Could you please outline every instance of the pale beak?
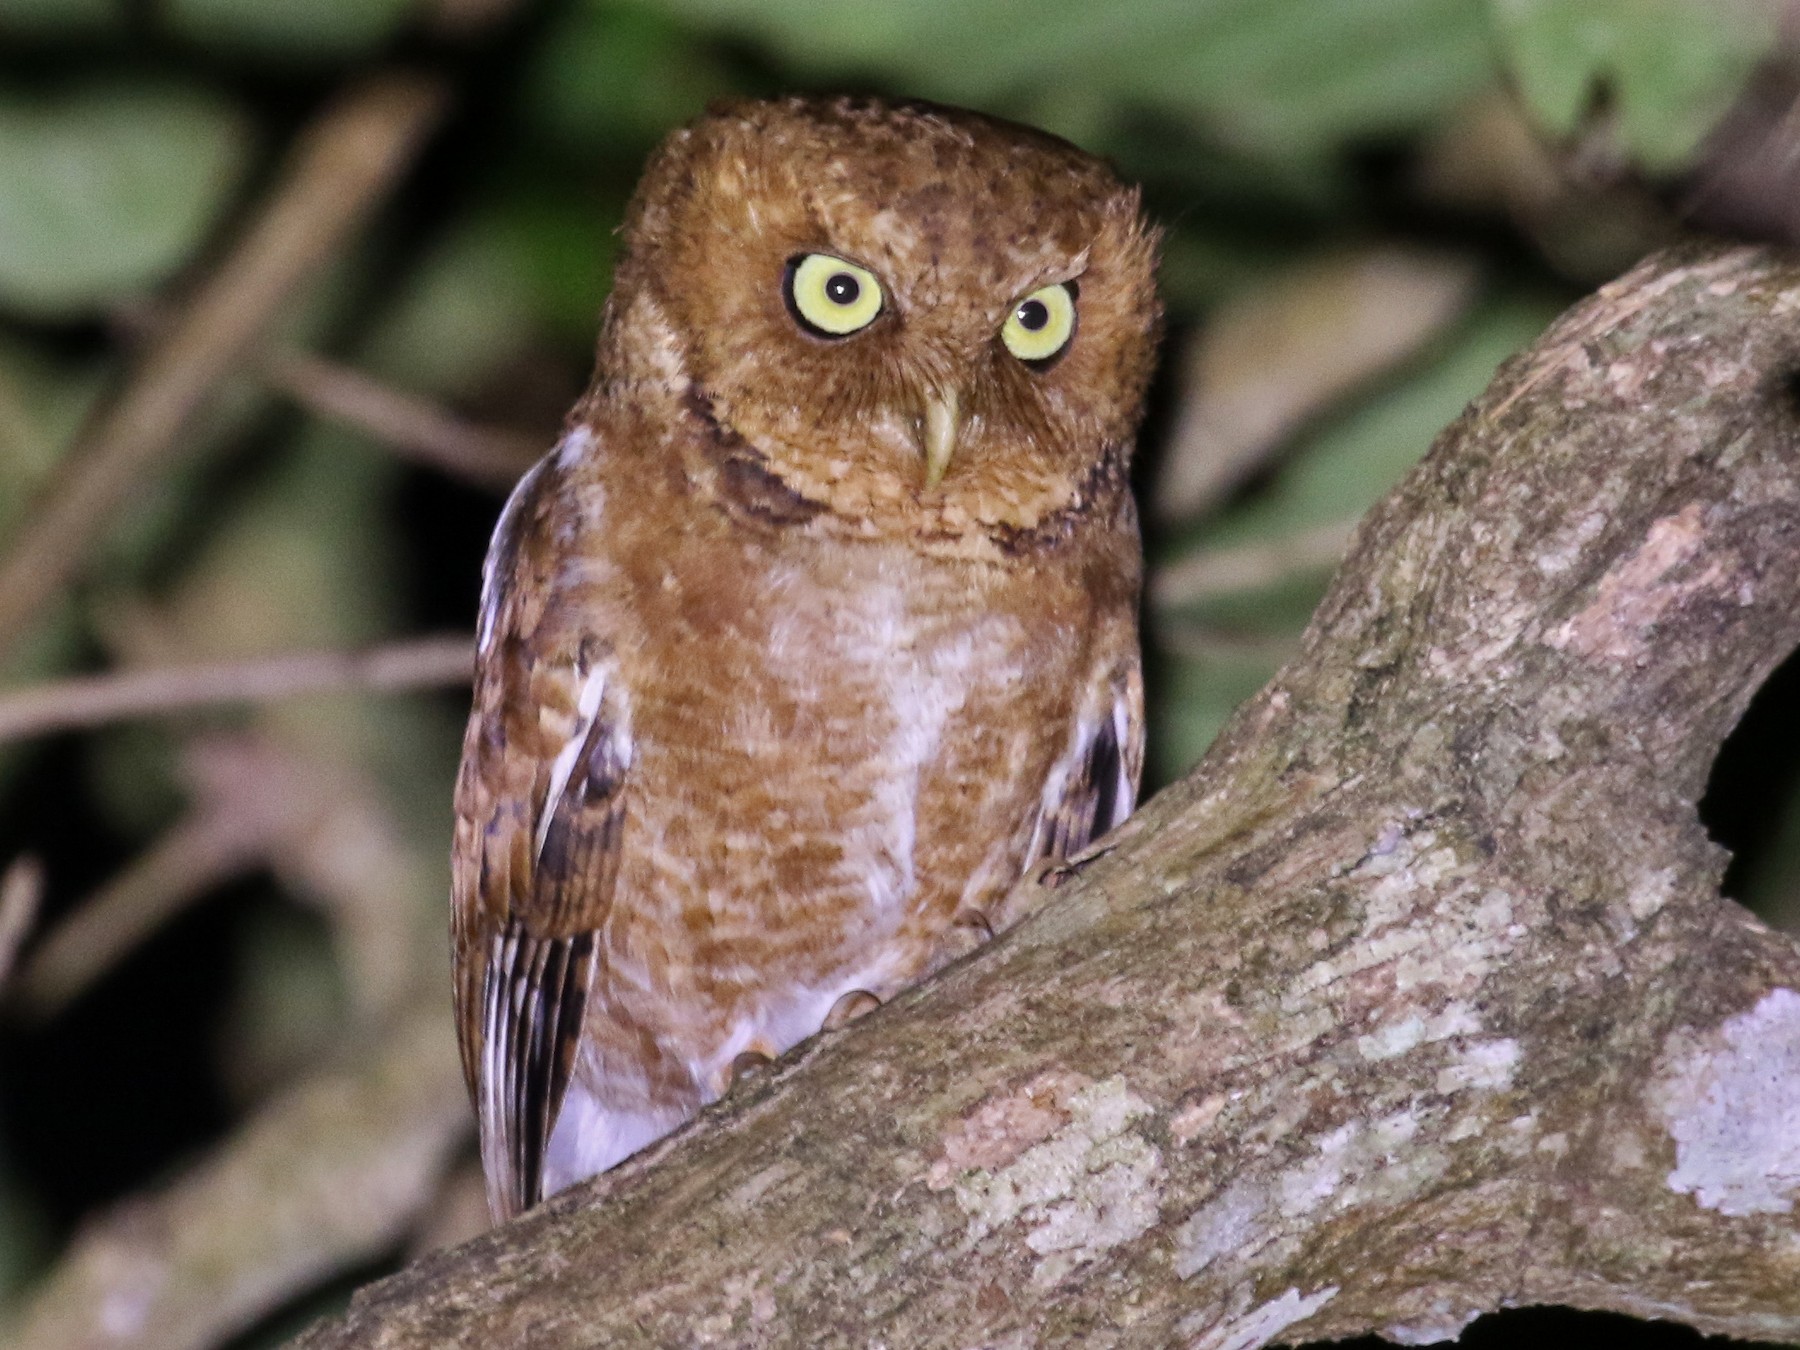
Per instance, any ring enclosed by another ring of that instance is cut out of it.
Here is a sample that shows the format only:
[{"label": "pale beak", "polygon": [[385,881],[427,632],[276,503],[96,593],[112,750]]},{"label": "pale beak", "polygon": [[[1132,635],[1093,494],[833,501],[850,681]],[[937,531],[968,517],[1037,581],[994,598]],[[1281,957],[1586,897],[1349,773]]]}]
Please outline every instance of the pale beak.
[{"label": "pale beak", "polygon": [[959,397],[954,389],[930,397],[926,400],[923,430],[923,444],[925,463],[925,486],[927,490],[937,488],[944,477],[955,450],[959,421]]}]

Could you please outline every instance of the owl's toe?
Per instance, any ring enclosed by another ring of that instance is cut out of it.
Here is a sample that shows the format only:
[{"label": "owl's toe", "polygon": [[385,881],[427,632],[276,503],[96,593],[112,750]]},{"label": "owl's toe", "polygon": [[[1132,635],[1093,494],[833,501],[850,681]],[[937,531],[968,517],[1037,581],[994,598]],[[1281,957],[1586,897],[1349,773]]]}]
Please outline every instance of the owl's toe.
[{"label": "owl's toe", "polygon": [[994,924],[987,913],[978,909],[968,908],[958,911],[953,920],[950,934],[968,944],[968,949],[972,950],[992,940],[996,931]]},{"label": "owl's toe", "polygon": [[821,1029],[825,1031],[834,1031],[866,1015],[881,1006],[881,1001],[876,995],[865,990],[853,990],[840,997],[829,1011],[823,1021]]},{"label": "owl's toe", "polygon": [[729,1071],[729,1080],[725,1089],[729,1091],[742,1083],[759,1075],[773,1063],[773,1056],[756,1049],[750,1049],[742,1052],[733,1059]]},{"label": "owl's toe", "polygon": [[938,937],[927,966],[927,973],[932,973],[963,958],[993,939],[996,931],[985,913],[972,907],[957,912],[950,925]]},{"label": "owl's toe", "polygon": [[755,1078],[765,1071],[779,1055],[779,1047],[759,1035],[725,1067],[715,1070],[712,1080],[712,1095],[715,1099],[728,1094],[741,1084]]}]

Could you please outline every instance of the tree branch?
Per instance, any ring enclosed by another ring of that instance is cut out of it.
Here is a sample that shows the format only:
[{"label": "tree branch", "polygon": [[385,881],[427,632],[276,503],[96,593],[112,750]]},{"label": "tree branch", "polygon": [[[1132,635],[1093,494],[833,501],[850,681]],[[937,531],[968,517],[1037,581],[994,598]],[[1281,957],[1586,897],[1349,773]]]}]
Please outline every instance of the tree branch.
[{"label": "tree branch", "polygon": [[[396,387],[347,364],[292,345],[275,343],[265,346],[250,364],[265,385],[315,417],[356,431],[405,460],[429,466],[479,486],[504,495],[540,455],[551,436],[468,421],[428,398]],[[154,305],[140,303],[118,307],[111,316],[113,329],[123,338],[139,346],[168,327]],[[0,371],[0,450],[19,434],[8,435],[8,391]]]},{"label": "tree branch", "polygon": [[292,291],[329,260],[409,163],[446,104],[446,87],[437,80],[388,73],[352,90],[325,110],[297,145],[284,174],[233,250],[175,315],[111,406],[96,419],[0,560],[0,659],[45,604],[74,574],[95,537],[151,467],[173,451],[182,429],[221,377],[250,357],[256,341]]},{"label": "tree branch", "polygon": [[1800,947],[1719,897],[1722,858],[1694,813],[1717,747],[1766,675],[1800,642],[1800,322],[1800,263],[1761,251],[1663,255],[1573,310],[1500,375],[1362,527],[1295,660],[1237,715],[1190,779],[1155,798],[1094,861],[1060,872],[1050,900],[984,951],[847,1030],[814,1040],[677,1136],[517,1221],[361,1292],[347,1315],[308,1334],[303,1346],[843,1345],[1188,1345],[1213,1349],[1378,1332],[1413,1343],[1450,1336],[1481,1310],[1547,1301],[1680,1320],[1712,1333],[1800,1339],[1800,1137]]},{"label": "tree branch", "polygon": [[352,368],[297,349],[277,347],[263,358],[260,369],[269,384],[315,415],[357,429],[403,457],[432,466],[489,489],[505,493],[544,451],[544,440],[520,432],[475,424],[454,416],[427,399],[397,390]]},{"label": "tree branch", "polygon": [[473,653],[471,639],[460,635],[443,635],[393,643],[364,650],[303,652],[234,661],[117,672],[0,691],[0,742],[58,731],[85,728],[130,717],[184,711],[223,703],[260,702],[301,695],[346,690],[394,690],[467,682],[472,669]]},{"label": "tree branch", "polygon": [[36,919],[43,892],[43,869],[37,859],[27,855],[15,859],[0,875],[0,997],[5,994],[14,969],[18,952]]},{"label": "tree branch", "polygon": [[205,1158],[163,1187],[120,1205],[87,1225],[10,1326],[0,1326],[0,1343],[12,1350],[184,1350],[222,1344],[286,1301],[354,1264],[375,1259],[401,1241],[431,1203],[446,1167],[469,1132],[469,1116],[451,1026],[436,998],[405,1011],[353,1059],[313,1075],[264,1104]]},{"label": "tree branch", "polygon": [[48,932],[20,972],[9,1001],[31,1020],[43,1020],[56,1016],[173,917],[211,889],[253,867],[259,859],[258,845],[231,821],[202,815],[179,823]]}]

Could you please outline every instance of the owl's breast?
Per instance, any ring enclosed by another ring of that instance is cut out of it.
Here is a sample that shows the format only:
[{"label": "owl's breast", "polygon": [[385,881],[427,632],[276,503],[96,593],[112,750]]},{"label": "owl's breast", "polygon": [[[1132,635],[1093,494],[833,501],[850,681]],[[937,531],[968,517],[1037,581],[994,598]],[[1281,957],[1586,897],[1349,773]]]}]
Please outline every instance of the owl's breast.
[{"label": "owl's breast", "polygon": [[631,773],[625,785],[619,868],[606,924],[589,1036],[612,1081],[650,1043],[660,1070],[692,1085],[713,1084],[747,1045],[786,1047],[813,1033],[840,994],[862,988],[885,998],[921,976],[960,906],[1000,894],[1018,877],[1055,758],[1066,750],[1080,686],[1092,666],[1095,593],[1071,554],[1053,569],[1019,558],[996,564],[930,555],[899,540],[847,540],[815,528],[811,518],[745,521],[692,494],[684,474],[640,472],[624,457],[604,460],[604,506],[585,517],[579,588],[557,615],[605,642],[630,709]]},{"label": "owl's breast", "polygon": [[851,550],[821,541],[816,548],[714,547],[700,566],[671,569],[650,591],[640,625],[654,654],[632,698],[639,785],[634,794],[634,832],[645,843],[647,898],[716,971],[724,966],[763,980],[773,968],[809,978],[897,938],[946,922],[972,878],[1011,879],[1006,863],[1022,849],[1039,791],[1070,715],[1082,642],[1056,607],[1019,603],[1002,578],[883,545]]}]

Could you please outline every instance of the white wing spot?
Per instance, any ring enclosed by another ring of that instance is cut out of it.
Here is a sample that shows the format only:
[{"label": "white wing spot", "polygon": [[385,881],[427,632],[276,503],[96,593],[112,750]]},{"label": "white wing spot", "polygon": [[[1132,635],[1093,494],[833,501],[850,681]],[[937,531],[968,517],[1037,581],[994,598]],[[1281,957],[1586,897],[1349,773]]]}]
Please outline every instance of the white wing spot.
[{"label": "white wing spot", "polygon": [[541,854],[549,826],[572,772],[575,760],[585,742],[600,708],[606,685],[607,666],[598,664],[587,675],[578,696],[576,724],[570,736],[559,751],[552,765],[549,783],[536,827],[534,856]]},{"label": "white wing spot", "polygon": [[595,444],[594,435],[585,427],[577,427],[568,432],[563,438],[554,452],[559,467],[566,469],[571,468],[591,451]]}]

